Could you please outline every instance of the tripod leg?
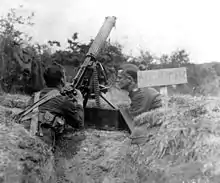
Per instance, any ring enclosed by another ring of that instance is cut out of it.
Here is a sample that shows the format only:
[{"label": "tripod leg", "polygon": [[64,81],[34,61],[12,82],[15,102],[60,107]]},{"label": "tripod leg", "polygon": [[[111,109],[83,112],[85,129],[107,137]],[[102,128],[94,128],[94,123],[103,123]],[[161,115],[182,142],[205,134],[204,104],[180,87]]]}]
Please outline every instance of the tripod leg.
[{"label": "tripod leg", "polygon": [[107,103],[114,109],[116,109],[116,107],[109,101],[100,93],[100,97]]},{"label": "tripod leg", "polygon": [[85,109],[86,106],[88,101],[88,97],[85,97],[85,98],[83,102],[83,106]]}]

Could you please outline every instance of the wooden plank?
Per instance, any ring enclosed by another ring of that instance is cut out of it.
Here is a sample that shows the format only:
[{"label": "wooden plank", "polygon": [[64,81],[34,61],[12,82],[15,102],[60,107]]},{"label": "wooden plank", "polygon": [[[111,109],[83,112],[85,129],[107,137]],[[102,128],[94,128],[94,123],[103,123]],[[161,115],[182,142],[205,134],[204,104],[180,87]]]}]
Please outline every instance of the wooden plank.
[{"label": "wooden plank", "polygon": [[160,88],[160,94],[167,96],[168,94],[167,86],[164,86]]},{"label": "wooden plank", "polygon": [[[164,86],[160,87],[160,94],[165,96],[166,98],[168,95],[168,91],[167,86]],[[164,106],[166,110],[168,107],[168,102],[167,98],[162,99],[164,100],[164,102],[165,106]]]},{"label": "wooden plank", "polygon": [[187,72],[185,67],[181,67],[179,68],[174,68],[164,69],[154,70],[142,71],[138,71],[138,86],[139,88],[157,86],[164,86],[171,85],[182,84],[187,83]]}]

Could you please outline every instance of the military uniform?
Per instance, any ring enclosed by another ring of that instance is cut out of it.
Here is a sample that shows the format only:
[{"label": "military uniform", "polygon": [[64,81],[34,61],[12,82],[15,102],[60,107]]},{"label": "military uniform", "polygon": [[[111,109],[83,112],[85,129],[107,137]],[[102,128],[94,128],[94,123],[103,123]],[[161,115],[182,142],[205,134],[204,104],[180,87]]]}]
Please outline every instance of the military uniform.
[{"label": "military uniform", "polygon": [[153,88],[139,88],[130,92],[129,93],[130,101],[131,99],[130,113],[134,116],[140,115],[142,113],[158,108],[162,106],[161,97],[160,93],[156,90]]},{"label": "military uniform", "polygon": [[137,87],[137,77],[138,67],[132,64],[126,64],[121,66],[121,70],[122,69],[119,73],[118,80],[119,86],[120,88],[128,91],[129,93],[129,97],[131,101],[131,105],[129,110],[132,115],[135,116],[139,115],[150,110],[155,109],[162,106],[161,94],[155,89],[150,87],[140,88]]},{"label": "military uniform", "polygon": [[[47,87],[39,92],[35,93],[33,97],[29,100],[29,105],[32,105],[35,101],[37,95],[39,95],[39,99],[40,99],[50,92],[53,91],[57,92],[57,95],[44,103],[37,108],[37,112],[35,108],[30,114],[27,115],[26,119],[22,120],[22,123],[27,130],[32,130],[32,133],[40,138],[46,143],[53,148],[55,144],[55,140],[58,135],[62,133],[66,125],[69,125],[75,129],[79,129],[83,128],[84,124],[84,111],[83,106],[72,100],[66,96],[60,95],[60,91],[55,88],[49,88]],[[32,123],[34,123],[33,125],[37,125],[33,130],[32,125]],[[36,119],[33,117],[36,116]]]},{"label": "military uniform", "polygon": [[[137,73],[139,69],[138,67],[133,64],[126,64],[121,66],[121,70],[122,69],[119,73],[118,80],[118,84],[120,88],[128,91],[129,93],[129,97],[131,101],[130,107],[128,111],[131,115],[133,117],[135,117],[143,113],[157,108],[162,107],[162,101],[161,94],[155,89],[150,87],[142,88],[138,88],[137,85]],[[132,133],[130,137],[132,139],[132,143],[134,144],[138,144],[145,143],[148,139],[148,135],[146,131],[143,127],[144,126],[132,126],[131,124],[132,132]]]}]

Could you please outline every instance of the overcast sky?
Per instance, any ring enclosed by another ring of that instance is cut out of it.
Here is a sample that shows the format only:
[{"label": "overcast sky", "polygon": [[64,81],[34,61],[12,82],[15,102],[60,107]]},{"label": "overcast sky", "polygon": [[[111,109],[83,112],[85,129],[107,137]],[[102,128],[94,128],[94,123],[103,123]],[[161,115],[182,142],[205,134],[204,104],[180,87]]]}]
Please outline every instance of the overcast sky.
[{"label": "overcast sky", "polygon": [[57,40],[63,43],[75,32],[79,32],[80,41],[86,42],[95,37],[101,26],[106,16],[117,16],[116,28],[112,30],[110,37],[112,41],[116,40],[124,46],[124,51],[128,53],[132,52],[133,55],[137,55],[140,49],[147,49],[156,54],[169,53],[179,48],[186,49],[189,53],[192,61],[198,63],[213,61],[220,61],[220,53],[219,49],[220,39],[220,2],[217,0],[0,0],[0,14],[6,13],[10,7],[16,7],[20,4],[24,5],[25,12],[35,11],[35,26],[31,33],[38,42],[45,43],[49,40]]}]

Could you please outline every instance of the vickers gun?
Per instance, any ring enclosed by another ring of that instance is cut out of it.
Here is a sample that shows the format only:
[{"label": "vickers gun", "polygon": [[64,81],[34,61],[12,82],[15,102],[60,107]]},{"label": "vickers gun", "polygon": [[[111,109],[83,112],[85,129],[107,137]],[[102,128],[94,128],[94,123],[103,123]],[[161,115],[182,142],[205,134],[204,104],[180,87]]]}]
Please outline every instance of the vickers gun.
[{"label": "vickers gun", "polygon": [[75,94],[74,89],[76,89],[80,90],[84,98],[84,109],[86,106],[87,102],[89,98],[94,99],[95,99],[97,107],[100,107],[100,97],[104,99],[108,104],[114,108],[116,108],[109,101],[105,99],[101,93],[103,93],[107,92],[108,88],[106,87],[107,83],[107,75],[104,67],[103,66],[96,58],[99,53],[100,49],[104,46],[106,40],[115,24],[116,20],[116,17],[106,17],[103,25],[99,31],[92,44],[87,54],[84,62],[80,67],[71,85],[73,89],[67,90],[65,90],[62,92],[68,95]]},{"label": "vickers gun", "polygon": [[[72,89],[63,91],[63,93],[71,96],[77,93],[73,90],[77,89],[80,90],[84,98],[83,104],[85,111],[85,121],[88,121],[94,125],[101,126],[102,129],[108,126],[107,129],[109,129],[109,126],[120,129],[125,129],[131,132],[131,120],[128,115],[124,112],[120,110],[116,109],[116,107],[101,94],[108,91],[107,82],[107,76],[104,68],[100,62],[96,60],[96,58],[100,50],[104,45],[106,40],[115,24],[116,20],[116,17],[106,17],[103,25],[99,31],[92,44],[89,50],[84,63],[80,67],[71,85]],[[100,97],[113,108],[112,110],[106,109],[101,109],[100,106]],[[89,98],[91,99],[95,99],[97,108],[86,108],[87,103]]]}]

